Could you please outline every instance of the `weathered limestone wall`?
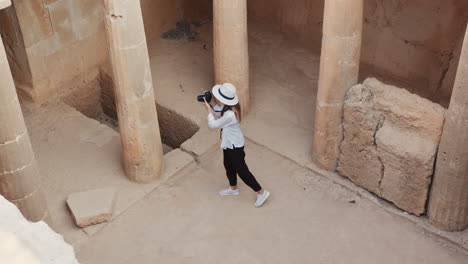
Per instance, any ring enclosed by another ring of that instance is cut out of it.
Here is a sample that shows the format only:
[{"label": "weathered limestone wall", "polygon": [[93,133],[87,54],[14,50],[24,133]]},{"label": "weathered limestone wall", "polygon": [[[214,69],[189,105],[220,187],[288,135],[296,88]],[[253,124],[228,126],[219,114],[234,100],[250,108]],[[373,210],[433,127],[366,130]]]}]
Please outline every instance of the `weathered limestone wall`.
[{"label": "weathered limestone wall", "polygon": [[257,21],[272,24],[279,30],[319,53],[321,45],[321,36],[323,20],[324,6],[324,0],[296,0],[292,1],[274,0],[256,0],[254,1],[248,1],[248,12],[249,18],[253,21]]},{"label": "weathered limestone wall", "polygon": [[[447,71],[457,69],[450,69],[450,61],[458,61],[461,46],[457,47],[457,42],[461,43],[466,23],[468,19],[468,0],[439,0],[427,1],[423,0],[401,1],[372,0],[367,2],[363,46],[363,61],[362,74],[364,78],[370,74],[387,79],[395,80],[398,85],[405,87],[409,90],[447,107],[454,81],[454,75],[445,80]],[[458,52],[458,57],[453,56]]]},{"label": "weathered limestone wall", "polygon": [[402,89],[386,85],[374,79],[368,79],[361,85],[353,86],[348,92],[345,103],[343,123],[344,139],[340,146],[341,154],[338,164],[338,173],[350,179],[358,185],[393,203],[400,208],[415,215],[420,215],[424,213],[430,183],[432,178],[435,158],[442,131],[445,109],[441,106]]},{"label": "weathered limestone wall", "polygon": [[23,39],[32,77],[32,87],[19,87],[23,92],[37,102],[42,103],[59,94],[66,93],[75,88],[85,85],[96,78],[99,67],[107,61],[106,39],[104,30],[102,6],[100,1],[92,0],[49,0],[45,1],[27,0],[13,1]]},{"label": "weathered limestone wall", "polygon": [[200,23],[206,22],[212,20],[213,16],[213,9],[212,11],[213,4],[213,0],[183,0],[183,18],[191,22],[202,22]]},{"label": "weathered limestone wall", "polygon": [[[458,60],[464,28],[468,19],[468,0],[414,0],[410,1],[404,0],[389,1],[385,0],[366,0],[365,4],[362,54],[361,59],[361,79],[371,76],[379,77],[387,82],[408,88],[409,90],[447,107],[453,85],[456,66]],[[258,21],[271,24],[280,30],[318,53],[320,50],[324,0],[296,0],[292,1],[274,0],[257,0],[249,2],[249,16],[252,21]]]}]

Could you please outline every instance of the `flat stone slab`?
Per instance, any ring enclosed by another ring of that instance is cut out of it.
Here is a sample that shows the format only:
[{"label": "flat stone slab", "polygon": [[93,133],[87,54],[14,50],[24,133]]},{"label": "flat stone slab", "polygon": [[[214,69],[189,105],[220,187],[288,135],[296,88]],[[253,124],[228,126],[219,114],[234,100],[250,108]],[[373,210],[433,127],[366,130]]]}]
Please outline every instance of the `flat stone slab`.
[{"label": "flat stone slab", "polygon": [[75,223],[80,227],[84,227],[110,221],[112,217],[115,197],[117,191],[113,188],[104,188],[75,193],[68,196],[67,203]]}]

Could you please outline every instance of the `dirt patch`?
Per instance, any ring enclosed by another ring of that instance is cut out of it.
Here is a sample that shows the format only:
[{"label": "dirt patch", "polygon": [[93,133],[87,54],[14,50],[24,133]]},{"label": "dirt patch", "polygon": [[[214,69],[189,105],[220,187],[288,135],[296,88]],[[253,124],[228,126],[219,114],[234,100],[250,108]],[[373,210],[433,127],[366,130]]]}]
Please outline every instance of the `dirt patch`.
[{"label": "dirt patch", "polygon": [[193,26],[199,27],[201,24],[196,22],[190,23],[185,21],[181,21],[176,23],[176,27],[175,28],[168,31],[162,33],[161,38],[165,39],[176,40],[180,40],[186,38],[191,41],[194,41],[199,33],[193,30]]}]

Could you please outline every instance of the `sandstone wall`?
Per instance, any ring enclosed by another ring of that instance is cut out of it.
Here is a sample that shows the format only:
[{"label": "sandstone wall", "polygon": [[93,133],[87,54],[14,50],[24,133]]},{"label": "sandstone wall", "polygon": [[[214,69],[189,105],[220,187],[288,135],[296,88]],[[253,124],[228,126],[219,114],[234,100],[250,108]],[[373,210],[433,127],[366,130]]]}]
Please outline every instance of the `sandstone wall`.
[{"label": "sandstone wall", "polygon": [[276,28],[286,34],[290,37],[297,40],[304,45],[307,46],[316,52],[320,52],[321,42],[321,36],[323,19],[324,5],[324,0],[296,0],[292,1],[274,0],[255,0],[253,1],[248,1],[248,13],[250,20],[271,24]]},{"label": "sandstone wall", "polygon": [[381,76],[383,80],[394,80],[396,84],[447,107],[455,78],[446,74],[450,67],[455,68],[457,64],[451,65],[451,61],[458,61],[459,55],[455,56],[462,46],[457,47],[457,43],[463,36],[468,18],[468,1],[462,0],[434,0],[430,1],[420,0],[401,0],[395,1],[374,0],[366,2],[366,12],[363,45],[362,72],[363,78],[372,75],[377,77]]},{"label": "sandstone wall", "polygon": [[46,0],[42,1],[32,0],[13,1],[14,8],[16,12],[31,73],[32,79],[31,87],[18,87],[36,102],[44,102],[51,98],[88,83],[96,78],[99,67],[107,61],[106,39],[104,30],[102,5],[100,1],[90,0]]},{"label": "sandstone wall", "polygon": [[[368,76],[379,77],[387,82],[402,86],[424,97],[447,106],[453,85],[454,78],[451,72],[455,72],[459,56],[460,44],[465,26],[468,21],[468,1],[464,0],[396,0],[392,1],[384,0],[366,0],[361,67],[362,79]],[[256,0],[249,2],[249,15],[252,20],[271,24],[278,29],[315,51],[320,53],[324,0],[296,0],[292,1],[274,0]]]},{"label": "sandstone wall", "polygon": [[212,20],[213,16],[212,6],[213,0],[184,0],[183,8],[184,10],[184,19],[186,19],[191,22],[198,22],[203,23]]},{"label": "sandstone wall", "polygon": [[343,123],[344,139],[340,146],[341,154],[337,169],[338,173],[350,179],[358,185],[392,202],[397,206],[408,212],[419,215],[424,213],[430,183],[432,178],[435,158],[443,127],[445,109],[439,105],[411,93],[406,90],[386,85],[374,79],[367,79],[363,84],[352,87],[347,94],[345,103]]}]

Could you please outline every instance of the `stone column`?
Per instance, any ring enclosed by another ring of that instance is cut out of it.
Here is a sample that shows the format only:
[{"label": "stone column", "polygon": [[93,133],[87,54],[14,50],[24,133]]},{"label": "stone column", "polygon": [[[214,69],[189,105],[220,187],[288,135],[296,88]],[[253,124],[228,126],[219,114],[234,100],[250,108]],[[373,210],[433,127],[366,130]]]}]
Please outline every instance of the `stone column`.
[{"label": "stone column", "polygon": [[429,201],[429,208],[428,213],[431,224],[448,231],[459,231],[468,227],[468,29],[467,29],[460,58],[455,82],[448,111],[446,113],[446,118],[443,132],[438,152],[432,188]]},{"label": "stone column", "polygon": [[127,175],[132,181],[147,183],[159,177],[163,166],[162,160],[163,153],[155,102],[149,58],[140,4],[140,0],[104,0],[105,14],[105,21],[108,39],[115,91],[117,111],[121,138],[123,164]]},{"label": "stone column", "polygon": [[[33,151],[23,117],[7,58],[6,51],[0,37],[0,194],[16,205],[27,219],[34,222],[47,219],[48,213],[45,199],[41,187],[41,183]],[[0,0],[0,9],[8,7],[11,1]]]},{"label": "stone column", "polygon": [[247,0],[213,0],[213,14],[214,18],[213,22],[214,52],[214,63],[215,81],[218,85],[227,82],[232,83],[236,86],[243,114],[247,113],[250,108],[249,71],[248,37],[247,20]]},{"label": "stone column", "polygon": [[345,95],[349,88],[357,84],[358,79],[362,33],[363,11],[363,0],[325,0],[324,18],[321,55],[319,82],[316,104],[315,115],[315,123],[313,141],[313,150],[312,154],[313,162],[320,168],[330,171],[334,171],[337,165],[337,161],[339,154],[339,145],[342,141],[343,133],[341,125]]}]

